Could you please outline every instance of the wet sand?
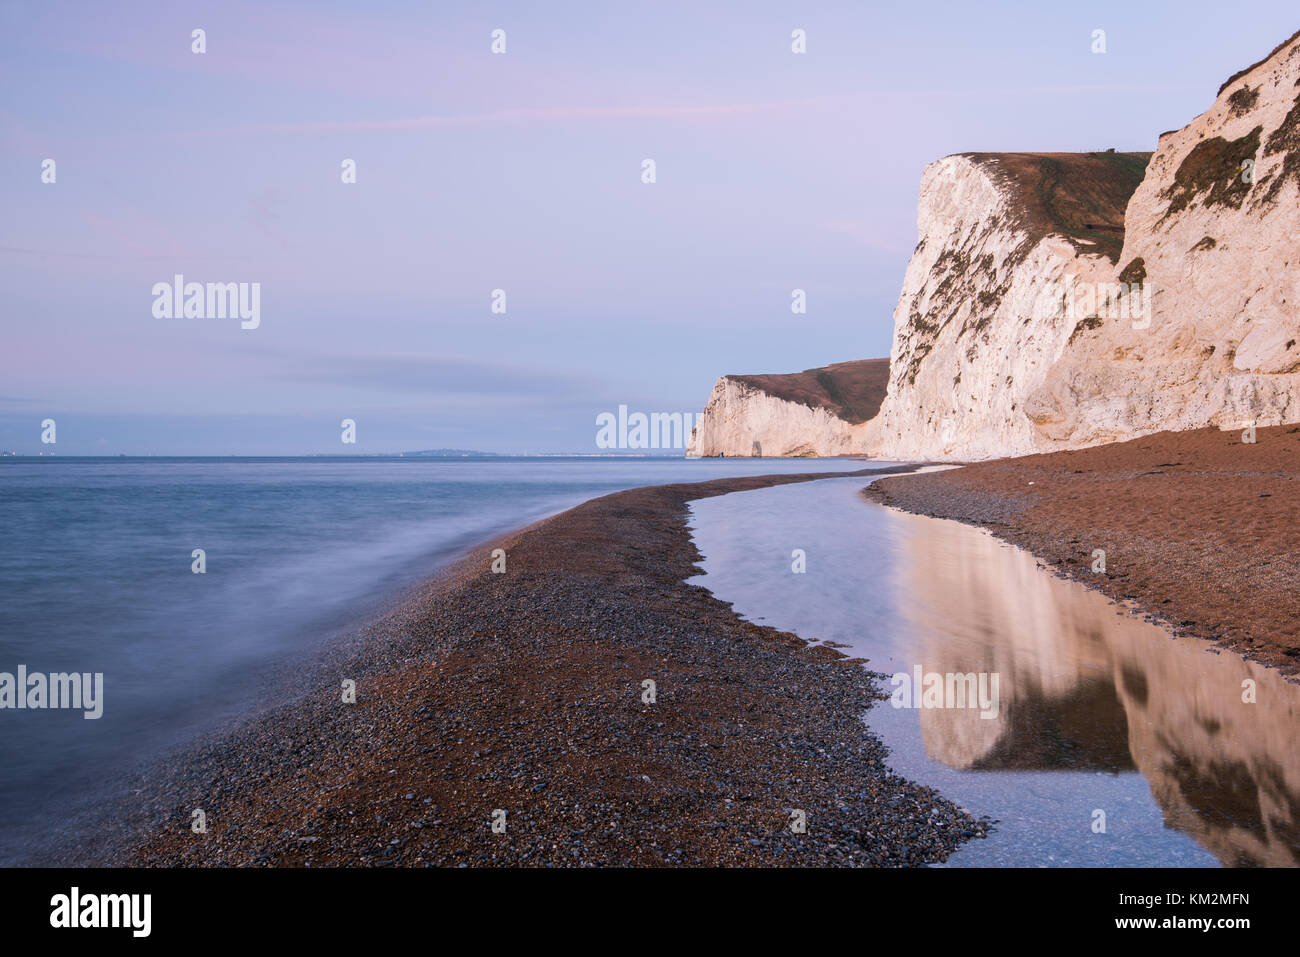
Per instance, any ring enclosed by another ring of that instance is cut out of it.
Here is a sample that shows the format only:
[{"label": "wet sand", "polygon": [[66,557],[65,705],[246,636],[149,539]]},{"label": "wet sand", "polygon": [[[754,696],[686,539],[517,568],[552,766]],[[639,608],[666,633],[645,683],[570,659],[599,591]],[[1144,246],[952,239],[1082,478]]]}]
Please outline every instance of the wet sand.
[{"label": "wet sand", "polygon": [[[107,818],[119,823],[111,834],[100,830],[57,862],[195,866],[770,865],[913,865],[942,860],[962,842],[988,829],[932,790],[889,774],[882,744],[862,725],[861,714],[882,695],[866,668],[831,649],[742,620],[702,588],[685,584],[699,558],[685,525],[687,500],[826,476],[814,473],[643,488],[596,499],[482,549],[303,673],[309,690],[141,778]],[[341,703],[342,680],[357,681],[356,704]],[[491,572],[493,546],[506,551],[506,573]],[[205,812],[206,833],[192,832],[193,810]],[[806,833],[790,829],[795,809],[807,816]],[[497,809],[506,811],[504,834],[490,828]],[[642,701],[646,679],[656,682],[654,704]]]},{"label": "wet sand", "polygon": [[[980,525],[1030,551],[1059,572],[1143,609],[1178,634],[1212,639],[1254,661],[1294,676],[1300,667],[1300,425],[1258,429],[1256,444],[1243,444],[1241,433],[1208,429],[1182,433],[1162,433],[1127,442],[1082,450],[991,461],[942,472],[885,478],[866,492],[874,499],[908,511]],[[1105,572],[1093,572],[1095,548],[1105,551]]]}]

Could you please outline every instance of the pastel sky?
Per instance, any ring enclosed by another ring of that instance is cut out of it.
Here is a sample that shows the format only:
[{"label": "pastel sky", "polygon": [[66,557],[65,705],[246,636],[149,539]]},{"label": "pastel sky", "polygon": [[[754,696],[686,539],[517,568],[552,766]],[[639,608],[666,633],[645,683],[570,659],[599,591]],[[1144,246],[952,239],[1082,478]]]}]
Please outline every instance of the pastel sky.
[{"label": "pastel sky", "polygon": [[[1209,107],[1222,80],[1260,58],[1299,27],[1294,0],[1226,7],[1210,2],[979,3],[583,2],[524,3],[285,0],[45,2],[0,7],[0,449],[40,452],[41,419],[56,419],[58,454],[290,454],[458,447],[498,451],[595,451],[596,415],[625,404],[635,411],[699,411],[719,374],[791,371],[889,353],[893,307],[915,239],[916,191],[924,165],[954,151],[1144,150]],[[261,283],[261,326],[247,331],[236,320],[154,318],[152,287],[180,272],[188,281]],[[340,445],[341,419],[357,421],[357,445]],[[808,314],[790,312],[792,289],[807,290]],[[793,29],[806,31],[807,54],[791,53]],[[1092,54],[1092,30],[1106,30],[1107,53]],[[495,288],[506,290],[507,314],[489,310]],[[492,30],[506,31],[506,54],[490,52]],[[657,183],[640,182],[644,158],[656,161]],[[341,183],[341,163],[356,160],[357,183]],[[206,53],[191,53],[193,29],[206,31]],[[56,160],[56,183],[40,181],[45,158]]]}]

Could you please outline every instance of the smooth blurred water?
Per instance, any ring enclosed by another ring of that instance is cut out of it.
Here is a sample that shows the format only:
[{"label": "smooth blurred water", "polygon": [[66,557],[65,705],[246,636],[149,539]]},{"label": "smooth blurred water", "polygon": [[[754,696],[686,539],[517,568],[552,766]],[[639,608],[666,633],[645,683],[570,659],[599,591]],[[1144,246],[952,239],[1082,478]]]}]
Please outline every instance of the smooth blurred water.
[{"label": "smooth blurred water", "polygon": [[[1300,688],[1268,669],[1195,639],[1177,638],[1085,586],[1054,576],[1031,555],[971,526],[888,510],[862,498],[863,478],[772,487],[691,502],[691,521],[705,574],[694,579],[750,619],[815,640],[832,641],[884,674],[997,674],[1000,682],[999,708],[987,719],[966,708],[909,709],[879,703],[865,719],[889,747],[891,768],[1000,823],[989,838],[965,843],[949,861],[950,866],[1296,866],[1300,857]],[[793,573],[792,550],[805,551],[806,571]],[[1246,683],[1257,692],[1250,704],[1242,699]]]},{"label": "smooth blurred water", "polygon": [[[377,609],[381,601],[483,540],[602,494],[631,487],[750,474],[852,470],[865,463],[842,460],[572,458],[37,459],[0,458],[0,672],[103,672],[104,714],[86,721],[80,711],[0,711],[0,863],[43,841],[50,821],[91,799],[120,773],[246,706],[267,673]],[[206,574],[191,573],[191,552],[198,547],[206,551]]]}]

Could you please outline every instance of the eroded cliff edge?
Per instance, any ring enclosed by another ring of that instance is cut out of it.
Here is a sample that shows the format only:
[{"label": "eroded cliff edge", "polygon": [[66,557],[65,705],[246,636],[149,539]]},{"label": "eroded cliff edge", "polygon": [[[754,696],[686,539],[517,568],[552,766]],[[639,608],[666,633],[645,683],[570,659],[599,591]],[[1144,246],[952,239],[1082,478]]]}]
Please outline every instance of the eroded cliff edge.
[{"label": "eroded cliff edge", "polygon": [[1150,324],[1109,320],[1086,325],[1025,406],[1044,448],[1076,448],[1167,430],[1275,425],[1300,421],[1300,165],[1300,36],[1298,32],[1265,60],[1224,84],[1212,108],[1183,129],[1163,135],[1144,179],[1128,205],[1119,277],[1144,284],[1152,304]]},{"label": "eroded cliff edge", "polygon": [[1300,167],[1300,32],[1261,61],[1228,79],[1210,109],[1182,129],[1160,136],[1156,153],[969,153],[946,157],[923,171],[918,208],[918,239],[895,312],[887,391],[877,413],[867,421],[846,416],[831,403],[791,400],[773,376],[720,378],[690,449],[694,455],[753,454],[755,441],[764,455],[863,454],[893,459],[971,460],[1086,447],[1162,431],[1300,422]]},{"label": "eroded cliff edge", "polygon": [[885,394],[889,371],[888,359],[872,359],[838,363],[793,374],[724,376],[717,381],[698,424],[691,434],[686,454],[702,456],[831,456],[858,453],[864,451],[863,427],[877,412]]},{"label": "eroded cliff edge", "polygon": [[1026,414],[1025,404],[1069,344],[1076,323],[1055,292],[1072,276],[1078,283],[1097,284],[1110,280],[1120,256],[1126,204],[1142,179],[1149,154],[1104,152],[1085,154],[959,154],[931,164],[923,173],[918,211],[919,242],[910,262],[896,311],[888,393],[879,414],[866,431],[867,451],[885,458],[969,459],[1030,452],[1041,444],[1034,424]]}]

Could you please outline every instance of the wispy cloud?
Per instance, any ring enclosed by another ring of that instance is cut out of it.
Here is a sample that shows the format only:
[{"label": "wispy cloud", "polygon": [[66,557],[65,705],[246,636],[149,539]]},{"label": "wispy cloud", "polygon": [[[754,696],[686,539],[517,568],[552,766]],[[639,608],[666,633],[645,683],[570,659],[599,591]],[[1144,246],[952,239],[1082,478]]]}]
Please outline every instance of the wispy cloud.
[{"label": "wispy cloud", "polygon": [[96,261],[175,262],[192,260],[215,261],[236,261],[245,262],[253,258],[249,256],[219,256],[204,254],[134,255],[81,253],[81,252],[0,245],[0,254],[45,258],[49,257]]},{"label": "wispy cloud", "polygon": [[605,385],[592,377],[451,355],[370,354],[366,355],[318,355],[301,360],[288,371],[275,373],[276,377],[301,381],[323,382],[339,386],[387,392],[413,392],[428,396],[468,395],[505,398],[546,397],[567,397],[579,392],[605,392]]},{"label": "wispy cloud", "polygon": [[949,100],[1032,99],[1121,93],[1130,94],[1197,89],[1184,84],[1078,84],[1070,85],[983,89],[974,87],[909,90],[873,90],[761,101],[725,103],[628,104],[620,105],[498,109],[472,113],[422,115],[384,119],[357,119],[253,124],[185,131],[182,136],[280,135],[385,132],[419,132],[449,129],[484,128],[630,120],[688,121],[760,115],[794,111],[833,109],[852,110],[855,115],[868,115],[886,99],[906,103],[920,99]]},{"label": "wispy cloud", "polygon": [[658,105],[506,109],[471,114],[431,115],[380,120],[371,119],[261,124],[192,131],[191,135],[223,136],[236,135],[427,131],[432,130],[610,120],[638,120],[651,119],[674,120],[706,119],[731,115],[747,115],[791,109],[813,105],[818,100],[805,99],[731,104]]}]

